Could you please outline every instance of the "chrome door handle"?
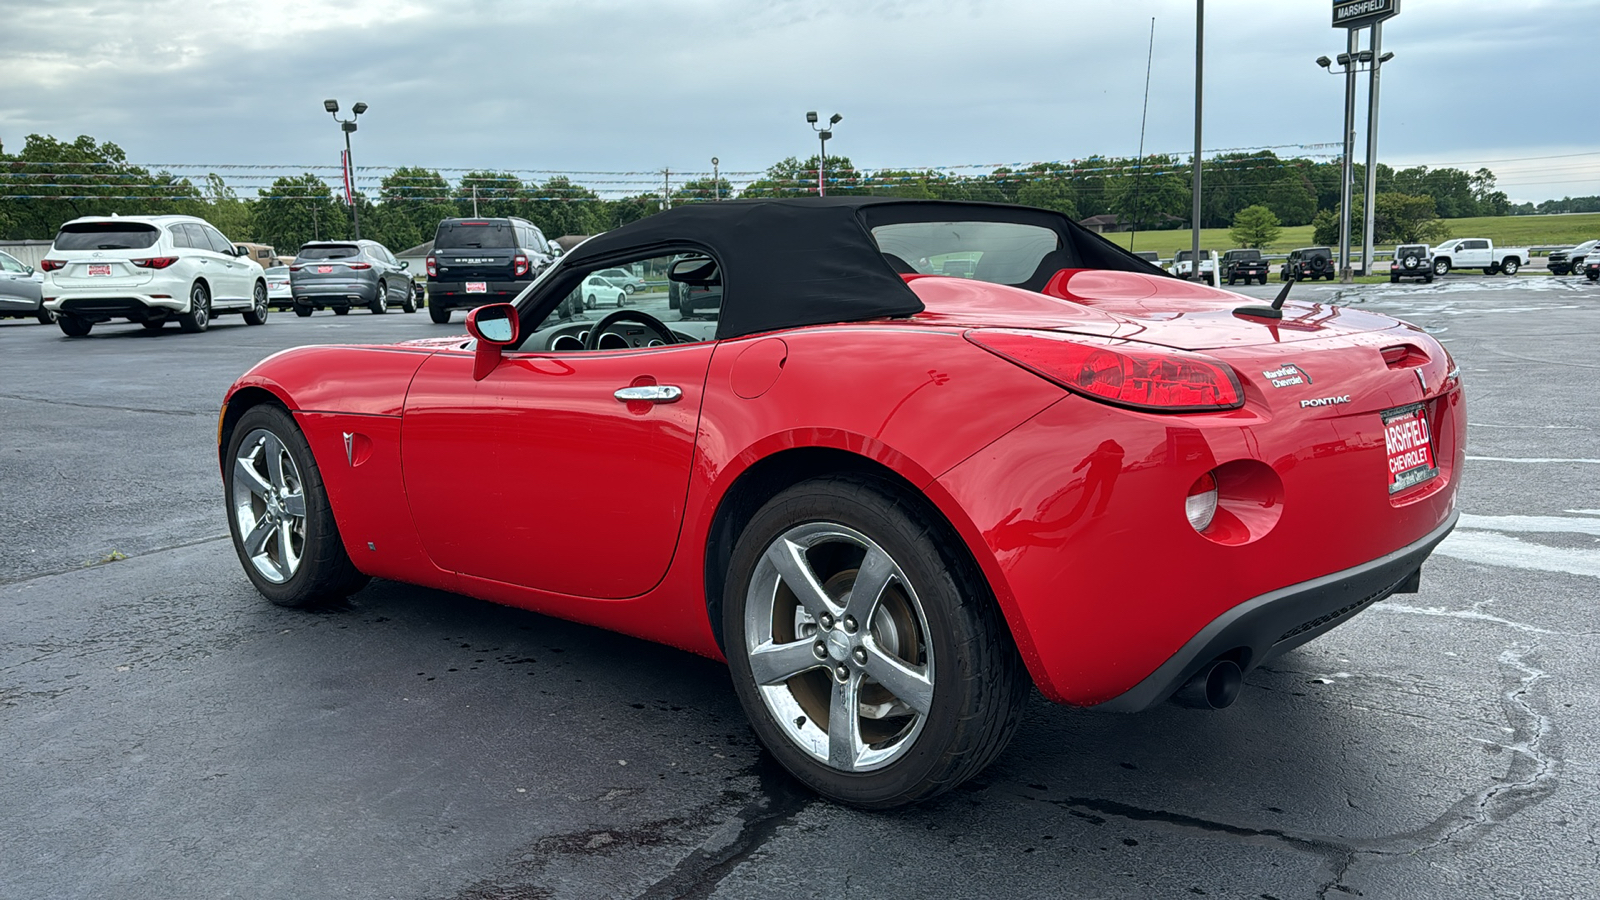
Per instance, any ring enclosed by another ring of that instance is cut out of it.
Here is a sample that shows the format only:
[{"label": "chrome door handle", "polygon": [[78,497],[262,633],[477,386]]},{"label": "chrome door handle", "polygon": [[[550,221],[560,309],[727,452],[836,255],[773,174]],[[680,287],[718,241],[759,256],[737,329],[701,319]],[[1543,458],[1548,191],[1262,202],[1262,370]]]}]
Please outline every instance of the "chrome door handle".
[{"label": "chrome door handle", "polygon": [[648,385],[646,386],[635,386],[619,389],[614,392],[615,399],[622,402],[635,402],[670,403],[675,402],[681,398],[683,393],[680,387],[669,385]]}]

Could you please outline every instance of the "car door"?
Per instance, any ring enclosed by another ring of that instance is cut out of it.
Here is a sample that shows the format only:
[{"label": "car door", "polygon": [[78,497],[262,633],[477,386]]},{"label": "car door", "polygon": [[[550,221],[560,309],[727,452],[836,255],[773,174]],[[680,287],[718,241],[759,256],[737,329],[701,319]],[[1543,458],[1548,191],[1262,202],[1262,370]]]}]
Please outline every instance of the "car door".
[{"label": "car door", "polygon": [[41,288],[39,283],[33,280],[32,273],[19,261],[7,254],[0,253],[0,300],[9,301],[8,306],[14,310],[20,308],[23,303],[37,307],[41,298]]},{"label": "car door", "polygon": [[[402,456],[405,484],[417,529],[430,558],[443,569],[490,580],[587,598],[614,599],[642,595],[662,579],[673,558],[682,523],[707,368],[715,344],[707,342],[638,349],[568,353],[509,353],[483,381],[473,380],[473,354],[465,349],[446,350],[429,358],[415,374],[403,409]],[[618,399],[618,390],[645,385],[673,386],[682,393],[669,403]]]},{"label": "car door", "polygon": [[1461,243],[1458,265],[1462,267],[1478,268],[1488,266],[1490,262],[1490,256],[1487,240],[1466,240]]},{"label": "car door", "polygon": [[200,225],[207,241],[226,274],[226,293],[222,295],[232,306],[247,303],[251,295],[254,280],[253,275],[254,267],[247,257],[237,257],[234,246],[220,231],[209,225]]}]

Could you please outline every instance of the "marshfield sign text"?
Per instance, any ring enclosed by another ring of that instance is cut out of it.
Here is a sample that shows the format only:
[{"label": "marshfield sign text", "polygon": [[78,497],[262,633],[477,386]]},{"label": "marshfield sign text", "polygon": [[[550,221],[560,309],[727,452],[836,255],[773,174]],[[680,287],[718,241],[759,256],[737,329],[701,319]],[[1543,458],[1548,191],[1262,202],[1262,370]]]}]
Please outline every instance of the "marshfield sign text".
[{"label": "marshfield sign text", "polygon": [[1336,28],[1361,28],[1392,17],[1399,13],[1399,0],[1333,0],[1333,10],[1332,25]]}]

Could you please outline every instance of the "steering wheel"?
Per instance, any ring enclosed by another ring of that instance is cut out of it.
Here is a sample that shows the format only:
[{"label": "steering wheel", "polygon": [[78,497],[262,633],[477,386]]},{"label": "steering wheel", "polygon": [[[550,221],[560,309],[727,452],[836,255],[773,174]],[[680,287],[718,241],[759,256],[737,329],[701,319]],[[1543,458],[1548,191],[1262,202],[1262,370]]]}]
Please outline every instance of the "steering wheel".
[{"label": "steering wheel", "polygon": [[678,342],[677,338],[669,328],[660,320],[652,315],[637,309],[623,308],[607,314],[590,329],[584,341],[584,350],[597,350],[600,338],[611,326],[620,321],[631,321],[643,325],[655,333],[663,344],[674,344]]}]

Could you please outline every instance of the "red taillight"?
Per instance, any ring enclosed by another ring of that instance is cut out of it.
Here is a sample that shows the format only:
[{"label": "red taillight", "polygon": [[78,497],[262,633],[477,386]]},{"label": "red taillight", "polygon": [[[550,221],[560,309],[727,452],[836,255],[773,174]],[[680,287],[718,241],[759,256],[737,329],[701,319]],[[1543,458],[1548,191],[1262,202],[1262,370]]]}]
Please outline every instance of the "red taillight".
[{"label": "red taillight", "polygon": [[1118,405],[1156,412],[1205,411],[1235,409],[1243,405],[1243,393],[1235,373],[1225,364],[1197,354],[1165,348],[1051,333],[986,329],[966,332],[967,340],[1077,393]]},{"label": "red taillight", "polygon": [[154,258],[133,259],[129,261],[136,267],[154,269],[163,269],[169,267],[178,261],[178,257],[152,257]]},{"label": "red taillight", "polygon": [[430,256],[426,258],[426,265],[427,275],[430,277],[437,277],[438,272],[436,257]]},{"label": "red taillight", "polygon": [[1203,475],[1190,487],[1185,500],[1185,512],[1189,522],[1198,532],[1203,532],[1209,527],[1216,513],[1219,497],[1217,480],[1210,471]]},{"label": "red taillight", "polygon": [[46,258],[41,260],[40,267],[45,272],[59,270],[65,267],[67,261],[50,259]]},{"label": "red taillight", "polygon": [[358,270],[366,270],[371,268],[371,265],[366,263],[351,263],[347,265],[349,269]]},{"label": "red taillight", "polygon": [[528,273],[529,267],[529,262],[527,257],[520,254],[514,257],[514,277],[520,277]]},{"label": "red taillight", "polygon": [[291,272],[295,272],[302,271],[305,267],[302,265],[293,265],[289,267]]}]

